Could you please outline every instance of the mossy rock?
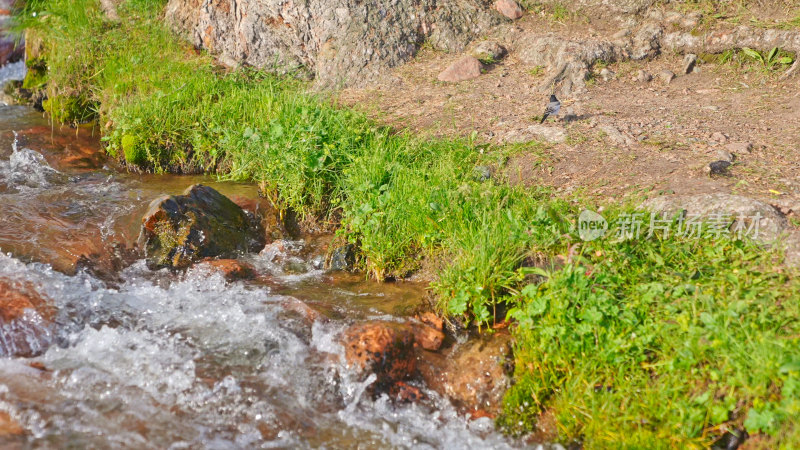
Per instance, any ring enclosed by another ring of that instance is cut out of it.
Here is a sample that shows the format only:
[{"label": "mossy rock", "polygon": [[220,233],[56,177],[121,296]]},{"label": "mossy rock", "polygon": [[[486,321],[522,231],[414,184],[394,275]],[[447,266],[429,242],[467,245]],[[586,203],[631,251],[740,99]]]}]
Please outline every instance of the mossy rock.
[{"label": "mossy rock", "polygon": [[93,110],[91,102],[87,101],[84,97],[55,96],[47,99],[42,102],[43,109],[50,114],[53,120],[58,123],[83,123],[95,118],[95,111]]},{"label": "mossy rock", "polygon": [[125,160],[128,164],[137,165],[141,165],[145,163],[147,159],[147,154],[143,146],[139,145],[137,138],[135,136],[126,134],[121,139],[121,146]]},{"label": "mossy rock", "polygon": [[258,221],[251,217],[240,207],[226,197],[210,187],[198,184],[191,186],[180,196],[166,196],[155,200],[144,217],[138,246],[145,251],[148,264],[151,268],[163,267],[186,268],[194,262],[209,257],[234,258],[245,252],[256,252],[264,248],[266,234]]},{"label": "mossy rock", "polygon": [[32,90],[44,88],[47,82],[47,66],[46,61],[42,58],[35,58],[31,59],[27,59],[26,62],[27,71],[22,86],[23,88]]}]

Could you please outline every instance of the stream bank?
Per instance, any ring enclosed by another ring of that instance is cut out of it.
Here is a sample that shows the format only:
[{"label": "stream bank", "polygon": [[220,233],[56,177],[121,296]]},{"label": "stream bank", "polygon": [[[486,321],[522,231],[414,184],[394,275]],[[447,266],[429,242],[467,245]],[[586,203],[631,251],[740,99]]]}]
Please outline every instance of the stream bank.
[{"label": "stream bank", "polygon": [[[522,149],[543,148],[539,142],[495,146],[480,142],[474,133],[462,140],[431,139],[378,126],[370,119],[306,91],[306,85],[248,69],[227,70],[175,38],[161,23],[160,3],[120,2],[118,21],[105,18],[94,2],[49,2],[63,13],[31,26],[45,36],[54,24],[65,40],[45,39],[47,79],[41,80],[53,99],[45,106],[70,114],[76,105],[94,104],[109,153],[132,170],[207,172],[254,182],[282,210],[336,225],[356,251],[356,264],[377,280],[399,279],[426,269],[437,276],[432,286],[440,309],[454,321],[499,329],[509,327],[515,339],[514,384],[505,395],[503,412],[497,420],[506,432],[524,435],[547,428],[562,440],[590,446],[709,445],[748,432],[759,440],[789,446],[800,439],[793,421],[798,402],[796,273],[786,265],[779,246],[722,233],[718,236],[625,233],[626,218],[645,224],[660,216],[637,211],[634,204],[590,200],[578,194],[554,199],[552,191],[539,185],[513,184],[501,168]],[[610,226],[605,239],[583,240],[574,222],[584,207],[600,213]],[[667,220],[666,228],[681,226],[679,216]],[[75,94],[75,103],[56,98]],[[68,58],[77,50],[85,59]]]},{"label": "stream bank", "polygon": [[[402,375],[403,391],[372,391],[370,373],[360,375],[349,367],[341,337],[354,323],[393,323],[397,326],[429,327],[410,318],[419,312],[425,287],[411,283],[380,285],[348,272],[329,272],[323,268],[330,236],[273,237],[270,244],[233,262],[214,260],[193,265],[187,270],[151,270],[136,250],[117,260],[119,265],[104,265],[123,248],[133,248],[148,204],[163,193],[177,194],[193,183],[204,182],[247,206],[259,203],[257,186],[246,183],[219,182],[210,177],[119,173],[103,154],[90,126],[76,130],[53,128],[40,115],[24,107],[0,106],[0,196],[4,204],[0,245],[1,346],[0,374],[3,421],[0,443],[12,446],[175,448],[200,446],[219,448],[352,446],[433,448],[466,447],[512,448],[520,445],[496,432],[490,418],[471,412],[469,399],[453,404],[446,389],[461,390],[441,369],[460,358],[457,354],[481,355],[451,337],[438,353],[413,346],[409,357],[426,365],[428,380],[414,371]],[[248,267],[247,273],[230,271],[231,267]]]}]

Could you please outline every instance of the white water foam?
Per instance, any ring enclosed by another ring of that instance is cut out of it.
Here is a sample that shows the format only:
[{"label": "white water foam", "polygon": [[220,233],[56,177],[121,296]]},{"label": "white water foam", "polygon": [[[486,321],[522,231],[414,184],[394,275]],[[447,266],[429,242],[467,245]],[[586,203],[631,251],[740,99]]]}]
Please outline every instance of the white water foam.
[{"label": "white water foam", "polygon": [[0,359],[0,406],[30,431],[30,445],[145,448],[354,447],[358,445],[379,448],[502,448],[510,445],[485,418],[470,422],[459,416],[449,403],[432,392],[426,392],[431,401],[418,405],[396,405],[384,396],[374,400],[363,392],[370,380],[357,382],[344,368],[338,336],[348,323],[333,321],[308,323],[286,312],[281,305],[286,299],[261,286],[227,282],[219,275],[197,267],[178,277],[167,271],[149,272],[142,261],[121,273],[126,281],[114,289],[84,273],[69,277],[40,264],[25,264],[10,256],[0,254],[0,277],[28,281],[57,304],[57,344],[39,358],[52,372],[40,372],[26,366],[27,359]]}]

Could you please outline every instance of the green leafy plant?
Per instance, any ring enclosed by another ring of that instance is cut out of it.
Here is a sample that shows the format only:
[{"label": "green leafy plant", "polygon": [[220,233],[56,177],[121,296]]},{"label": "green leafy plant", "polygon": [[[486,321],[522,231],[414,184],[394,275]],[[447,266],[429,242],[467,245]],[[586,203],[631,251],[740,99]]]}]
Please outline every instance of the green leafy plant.
[{"label": "green leafy plant", "polygon": [[741,50],[747,57],[761,64],[765,69],[770,70],[774,69],[778,65],[787,65],[793,63],[794,58],[776,47],[767,52],[762,53],[746,47]]}]

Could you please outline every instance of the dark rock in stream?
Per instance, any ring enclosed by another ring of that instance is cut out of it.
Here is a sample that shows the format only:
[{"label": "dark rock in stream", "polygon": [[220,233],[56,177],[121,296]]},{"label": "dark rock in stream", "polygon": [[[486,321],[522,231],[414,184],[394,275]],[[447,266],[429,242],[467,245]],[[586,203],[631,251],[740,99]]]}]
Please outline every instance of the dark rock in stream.
[{"label": "dark rock in stream", "polygon": [[331,254],[329,268],[334,271],[348,271],[353,270],[355,263],[355,246],[352,244],[347,244],[334,249]]},{"label": "dark rock in stream", "polygon": [[198,184],[187,189],[183,195],[162,197],[152,202],[148,211],[143,218],[141,232],[138,240],[140,248],[144,250],[150,267],[163,267],[184,268],[201,259],[211,257],[219,257],[232,258],[246,252],[257,252],[264,247],[266,239],[264,230],[255,218],[246,214],[244,210],[229,199],[212,188]]}]

